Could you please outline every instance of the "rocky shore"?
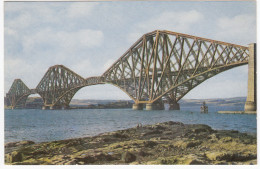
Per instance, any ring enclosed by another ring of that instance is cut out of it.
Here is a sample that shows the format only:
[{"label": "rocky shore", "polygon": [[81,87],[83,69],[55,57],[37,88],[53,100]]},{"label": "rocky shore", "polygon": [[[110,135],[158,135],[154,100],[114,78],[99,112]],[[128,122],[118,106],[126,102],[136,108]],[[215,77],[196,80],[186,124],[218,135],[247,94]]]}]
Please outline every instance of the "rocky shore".
[{"label": "rocky shore", "polygon": [[5,164],[10,165],[45,165],[49,164],[60,165],[85,165],[89,164],[93,165],[100,164],[168,164],[172,165],[179,164],[185,165],[194,164],[257,164],[257,153],[256,136],[238,132],[239,131],[213,130],[210,126],[199,124],[185,124],[178,122],[169,121],[152,125],[147,125],[143,126],[140,124],[133,128],[113,132],[105,133],[92,137],[79,138],[66,140],[39,143],[35,143],[31,141],[24,141],[5,144]]}]

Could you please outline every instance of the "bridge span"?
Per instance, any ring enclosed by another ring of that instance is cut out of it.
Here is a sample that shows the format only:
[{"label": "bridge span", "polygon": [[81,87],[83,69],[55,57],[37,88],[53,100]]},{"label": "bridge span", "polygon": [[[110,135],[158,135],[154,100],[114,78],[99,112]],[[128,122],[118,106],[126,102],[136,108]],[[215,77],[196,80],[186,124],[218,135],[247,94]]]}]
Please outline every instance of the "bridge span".
[{"label": "bridge span", "polygon": [[24,107],[26,100],[30,94],[38,93],[42,97],[44,104],[43,109],[49,108],[51,109],[68,108],[71,100],[77,91],[86,86],[101,84],[111,84],[119,88],[127,94],[135,103],[132,108],[140,110],[146,105],[146,110],[164,109],[163,100],[167,100],[171,109],[176,110],[180,109],[178,101],[186,95],[191,90],[206,80],[222,72],[242,65],[249,64],[248,97],[245,110],[256,110],[256,45],[251,43],[248,47],[184,34],[175,32],[157,30],[152,32],[145,34],[134,43],[117,61],[100,76],[94,77],[84,78],[63,65],[56,65],[49,68],[35,89],[30,89],[19,79],[15,79],[9,91],[6,95],[11,104],[12,108]]}]

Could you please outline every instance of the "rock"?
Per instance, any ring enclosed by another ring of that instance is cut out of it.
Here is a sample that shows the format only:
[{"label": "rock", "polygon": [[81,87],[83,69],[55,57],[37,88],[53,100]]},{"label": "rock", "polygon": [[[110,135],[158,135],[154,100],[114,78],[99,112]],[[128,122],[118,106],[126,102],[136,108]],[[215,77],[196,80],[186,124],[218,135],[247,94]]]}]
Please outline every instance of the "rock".
[{"label": "rock", "polygon": [[180,141],[175,142],[174,146],[184,149],[188,148],[192,148],[197,146],[201,144],[203,142],[199,140],[193,141],[189,141],[185,140],[187,141],[180,140]]},{"label": "rock", "polygon": [[158,125],[153,125],[152,128],[158,130],[163,130],[167,128],[161,125],[156,124]]},{"label": "rock", "polygon": [[162,134],[162,131],[155,129],[155,130],[148,132],[142,135],[145,136],[158,134]]},{"label": "rock", "polygon": [[141,149],[138,153],[138,155],[144,157],[149,155],[151,153],[148,153],[142,150]]},{"label": "rock", "polygon": [[167,121],[169,122],[165,122],[164,124],[169,125],[177,125],[184,126],[184,124],[180,122]]},{"label": "rock", "polygon": [[24,155],[22,153],[15,151],[11,153],[6,155],[6,162],[8,163],[19,162],[23,161],[24,157]]},{"label": "rock", "polygon": [[218,139],[218,137],[215,133],[208,136],[208,138],[212,141],[217,141]]},{"label": "rock", "polygon": [[80,163],[83,162],[83,164],[95,163],[94,162],[96,161],[94,157],[90,156],[87,156],[83,158],[75,158],[76,162],[76,163]]},{"label": "rock", "polygon": [[84,162],[84,164],[88,164],[102,161],[112,161],[116,159],[111,156],[112,155],[107,154],[107,155],[103,153],[93,153],[95,154],[88,155],[84,157],[80,158],[82,157],[75,158],[77,163],[82,162]]},{"label": "rock", "polygon": [[198,165],[207,164],[201,160],[193,159],[195,160],[190,160],[192,161],[188,164],[191,165]]},{"label": "rock", "polygon": [[115,133],[113,136],[116,138],[122,138],[120,139],[128,138],[128,136],[120,133]]},{"label": "rock", "polygon": [[131,165],[137,165],[141,163],[137,161],[136,161],[131,163],[129,164]]},{"label": "rock", "polygon": [[113,139],[109,138],[103,138],[103,140],[101,141],[105,142],[109,142]]},{"label": "rock", "polygon": [[256,159],[256,155],[248,154],[238,153],[230,152],[232,153],[228,153],[223,156],[222,159],[223,161],[224,159],[228,162],[237,161],[246,161],[254,159]]},{"label": "rock", "polygon": [[229,162],[238,161],[246,161],[254,159],[256,159],[256,155],[243,153],[229,152],[213,152],[209,153],[206,153],[206,156],[209,160],[214,161],[225,161]]},{"label": "rock", "polygon": [[13,142],[7,143],[5,144],[5,148],[15,147],[22,146],[31,145],[36,143],[32,141],[20,141],[18,142]]},{"label": "rock", "polygon": [[174,133],[171,131],[166,131],[162,133],[165,135],[172,135]]},{"label": "rock", "polygon": [[145,141],[144,144],[145,147],[147,147],[151,148],[157,145],[157,143],[153,141]]},{"label": "rock", "polygon": [[215,160],[222,161],[219,159],[222,159],[223,155],[224,157],[225,152],[208,152],[210,153],[206,153],[206,157],[210,160],[213,161],[217,161]]},{"label": "rock", "polygon": [[205,161],[204,161],[199,157],[193,154],[188,154],[190,155],[178,156],[167,157],[163,159],[162,159],[160,163],[163,164],[173,164],[190,165],[197,165],[206,164]]},{"label": "rock", "polygon": [[199,140],[195,140],[197,141],[192,141],[187,143],[186,148],[190,148],[195,147],[201,144],[203,142]]},{"label": "rock", "polygon": [[139,128],[135,128],[105,133],[92,137],[88,137],[77,139],[64,140],[34,144],[34,142],[28,141],[9,143],[5,144],[5,160],[6,164],[19,164],[24,165],[28,164],[32,165],[51,164],[57,165],[98,164],[181,164],[185,165],[206,164],[257,164],[257,151],[256,136],[225,130],[212,130],[208,125],[193,125],[170,121],[168,122],[151,125],[145,125]]},{"label": "rock", "polygon": [[192,125],[192,132],[196,133],[197,134],[203,132],[212,132],[213,131],[211,127],[207,125],[199,124],[197,125]]},{"label": "rock", "polygon": [[224,137],[219,140],[224,143],[228,142],[232,142],[232,138],[230,137]]},{"label": "rock", "polygon": [[121,158],[125,163],[129,163],[135,161],[136,160],[136,156],[133,154],[127,151],[122,154],[122,158]]}]

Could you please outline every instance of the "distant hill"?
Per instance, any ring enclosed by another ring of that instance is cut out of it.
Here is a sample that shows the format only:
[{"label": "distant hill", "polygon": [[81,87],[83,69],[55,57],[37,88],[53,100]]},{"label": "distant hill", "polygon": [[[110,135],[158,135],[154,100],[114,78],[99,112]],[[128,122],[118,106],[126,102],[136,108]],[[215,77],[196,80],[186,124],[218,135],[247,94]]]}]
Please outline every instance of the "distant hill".
[{"label": "distant hill", "polygon": [[246,97],[236,97],[232,98],[225,98],[207,99],[183,99],[179,101],[179,104],[183,107],[200,106],[205,101],[208,106],[242,106],[244,105],[246,101]]}]

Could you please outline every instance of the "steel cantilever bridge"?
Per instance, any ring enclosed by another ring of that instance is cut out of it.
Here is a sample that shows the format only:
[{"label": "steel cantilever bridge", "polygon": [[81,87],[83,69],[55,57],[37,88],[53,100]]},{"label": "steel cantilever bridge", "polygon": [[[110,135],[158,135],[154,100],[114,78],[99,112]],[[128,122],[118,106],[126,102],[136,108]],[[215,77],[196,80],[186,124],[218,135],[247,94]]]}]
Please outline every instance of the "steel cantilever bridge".
[{"label": "steel cantilever bridge", "polygon": [[53,109],[62,107],[67,108],[71,100],[77,91],[82,88],[87,86],[101,84],[111,84],[119,88],[127,94],[135,103],[133,106],[134,109],[142,109],[144,104],[146,104],[146,109],[163,109],[163,100],[167,100],[171,109],[179,109],[178,101],[183,97],[191,90],[206,80],[222,72],[238,66],[248,64],[249,58],[249,48],[247,47],[213,40],[174,32],[158,30],[145,34],[132,45],[113,65],[100,76],[94,77],[84,78],[62,65],[56,65],[49,68],[35,89],[30,89],[19,79],[15,79],[9,91],[6,95],[11,104],[12,108],[24,107],[26,100],[30,94],[34,94],[38,93],[42,98],[44,103],[44,108],[48,108]]}]

